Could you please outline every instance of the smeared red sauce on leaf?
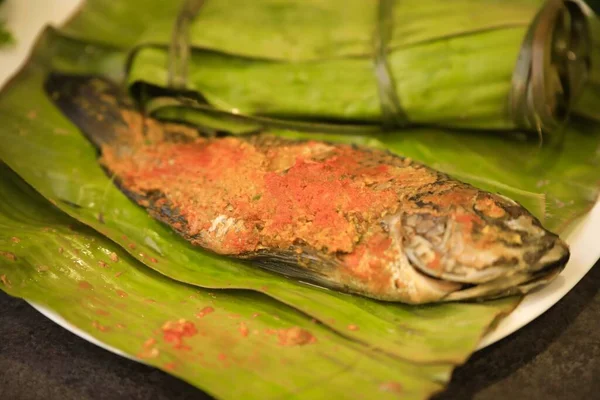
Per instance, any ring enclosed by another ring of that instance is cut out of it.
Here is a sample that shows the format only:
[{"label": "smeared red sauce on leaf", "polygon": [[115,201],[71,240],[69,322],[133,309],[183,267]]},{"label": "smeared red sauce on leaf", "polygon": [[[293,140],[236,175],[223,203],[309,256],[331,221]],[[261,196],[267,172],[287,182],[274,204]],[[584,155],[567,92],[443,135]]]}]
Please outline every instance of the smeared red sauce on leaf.
[{"label": "smeared red sauce on leaf", "polygon": [[102,332],[106,332],[110,331],[110,327],[105,326],[101,324],[97,321],[93,321],[92,326],[98,330]]},{"label": "smeared red sauce on leaf", "polygon": [[239,327],[239,331],[242,337],[247,337],[249,333],[249,330],[247,326],[244,322],[240,322]]},{"label": "smeared red sauce on leaf", "polygon": [[283,346],[300,346],[315,343],[317,340],[309,331],[299,327],[292,327],[285,329],[279,329],[277,333],[278,335],[278,343]]},{"label": "smeared red sauce on leaf", "polygon": [[176,321],[168,321],[163,325],[161,329],[163,334],[163,339],[165,342],[172,343],[174,348],[180,349],[184,349],[189,350],[189,346],[185,346],[184,339],[186,338],[195,336],[198,332],[193,322],[181,319]]},{"label": "smeared red sauce on leaf", "polygon": [[152,338],[149,338],[144,342],[142,346],[142,350],[137,354],[138,358],[154,358],[158,356],[159,354],[159,350],[155,347],[154,347],[156,343],[156,339]]},{"label": "smeared red sauce on leaf", "polygon": [[170,363],[165,363],[163,366],[164,369],[171,371],[175,369],[176,368],[176,364],[173,362],[168,362]]},{"label": "smeared red sauce on leaf", "polygon": [[79,281],[78,286],[79,288],[84,289],[92,289],[93,287],[89,282],[85,281]]},{"label": "smeared red sauce on leaf", "polygon": [[213,312],[214,312],[214,308],[209,306],[205,307],[196,314],[197,318],[201,318]]},{"label": "smeared red sauce on leaf", "polygon": [[15,254],[7,251],[0,251],[0,256],[2,256],[10,261],[15,261],[17,258]]},{"label": "smeared red sauce on leaf", "polygon": [[1,282],[7,287],[12,287],[10,281],[5,274],[1,274],[3,275],[0,275],[0,282]]},{"label": "smeared red sauce on leaf", "polygon": [[378,387],[381,391],[393,393],[398,394],[402,393],[403,389],[401,384],[397,382],[384,382]]}]

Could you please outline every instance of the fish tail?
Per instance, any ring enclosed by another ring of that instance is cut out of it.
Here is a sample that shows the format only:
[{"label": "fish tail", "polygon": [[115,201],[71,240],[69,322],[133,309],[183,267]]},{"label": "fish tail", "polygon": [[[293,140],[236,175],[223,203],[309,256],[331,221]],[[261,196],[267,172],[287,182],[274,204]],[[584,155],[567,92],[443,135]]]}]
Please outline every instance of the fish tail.
[{"label": "fish tail", "polygon": [[44,89],[51,100],[83,133],[98,149],[114,142],[127,131],[127,124],[123,117],[123,108],[132,108],[132,104],[125,104],[123,99],[126,98],[120,94],[117,86],[97,77],[69,75],[54,72],[49,74],[44,84]]}]

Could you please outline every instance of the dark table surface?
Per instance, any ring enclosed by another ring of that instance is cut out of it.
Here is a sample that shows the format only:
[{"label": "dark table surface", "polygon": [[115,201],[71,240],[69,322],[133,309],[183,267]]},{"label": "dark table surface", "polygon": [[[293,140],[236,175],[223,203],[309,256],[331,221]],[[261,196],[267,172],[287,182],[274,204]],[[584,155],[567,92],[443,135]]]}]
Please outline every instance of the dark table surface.
[{"label": "dark table surface", "polygon": [[[600,398],[600,261],[571,292],[549,311],[516,333],[496,344],[475,354],[465,365],[457,369],[448,390],[435,398],[436,400],[459,399],[591,399]],[[114,355],[83,340],[47,319],[22,300],[11,298],[0,291],[0,399],[4,400],[137,399],[209,399],[204,393],[185,383],[162,372]]]}]

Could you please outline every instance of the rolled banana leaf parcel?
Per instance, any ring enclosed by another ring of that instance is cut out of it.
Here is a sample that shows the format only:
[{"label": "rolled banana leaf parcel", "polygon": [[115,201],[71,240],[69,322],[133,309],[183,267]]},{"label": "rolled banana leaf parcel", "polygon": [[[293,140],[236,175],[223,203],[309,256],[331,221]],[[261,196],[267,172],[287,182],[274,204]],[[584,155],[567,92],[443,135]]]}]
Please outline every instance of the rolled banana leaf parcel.
[{"label": "rolled banana leaf parcel", "polygon": [[[300,112],[263,115],[209,101],[208,91],[179,86],[189,84],[196,55],[228,55],[227,62],[201,62],[222,75],[217,79],[205,70],[198,74],[206,83],[242,90],[235,80],[227,83],[227,69],[253,71],[235,60],[269,59],[269,48],[280,58],[263,64],[284,68],[339,60],[338,71],[352,71],[345,63],[374,48],[368,32],[378,20],[356,6],[334,7],[334,2],[293,2],[261,1],[244,11],[236,2],[207,1],[196,11],[187,2],[133,1],[124,3],[96,0],[88,2],[64,28],[45,30],[25,67],[0,94],[0,158],[3,163],[0,196],[0,289],[47,306],[74,325],[131,356],[174,374],[220,398],[323,397],[383,396],[422,399],[443,388],[453,367],[466,361],[485,332],[520,301],[518,296],[496,300],[408,305],[397,301],[419,303],[521,294],[555,277],[569,257],[560,235],[596,202],[599,193],[600,125],[594,118],[595,86],[577,82],[596,79],[598,41],[593,29],[582,54],[574,46],[584,28],[598,25],[590,14],[579,20],[579,2],[561,2],[557,19],[539,17],[557,2],[491,2],[502,26],[521,26],[523,35],[535,27],[556,27],[534,36],[562,37],[555,31],[560,14],[575,60],[586,53],[583,72],[575,74],[577,63],[566,66],[552,58],[563,88],[584,85],[572,110],[589,118],[552,114],[560,129],[543,123],[544,141],[541,147],[535,133],[540,124],[517,125],[511,117],[496,125],[507,106],[468,121],[472,128],[523,127],[524,132],[494,132],[426,127],[397,130],[383,119],[383,110],[370,120]],[[434,26],[415,16],[414,25],[393,22],[399,40],[413,40],[399,51],[436,43],[450,54],[463,54],[446,40],[468,36],[460,29],[432,36]],[[268,226],[257,219],[284,206],[293,211],[277,225]],[[334,99],[361,93],[350,73],[343,92],[328,91]],[[343,11],[349,24],[333,18],[325,36],[316,21]],[[407,276],[418,284],[417,297],[407,297],[399,279]],[[472,33],[478,37],[494,30],[484,28],[493,18],[484,13]],[[299,72],[293,82],[322,90],[319,81]],[[450,20],[481,2],[457,2]],[[449,13],[447,2],[430,2],[436,18]],[[250,89],[275,90],[279,84],[273,71],[266,72],[276,80]],[[142,57],[153,52],[167,61],[151,64]],[[502,105],[513,75],[504,73]],[[536,105],[534,83],[530,83],[527,102]],[[283,85],[272,101],[287,101]],[[365,275],[343,275],[349,265]],[[396,91],[405,110],[407,91]],[[477,91],[462,82],[464,94]],[[290,280],[268,271],[286,272]],[[234,34],[243,27],[248,36]],[[296,40],[304,32],[305,44]]]},{"label": "rolled banana leaf parcel", "polygon": [[288,1],[268,0],[254,2],[250,11],[243,0],[214,1],[192,0],[179,12],[174,29],[171,21],[156,26],[144,39],[153,45],[140,46],[129,58],[128,83],[149,112],[159,117],[190,121],[218,129],[225,127],[246,133],[267,126],[279,126],[305,130],[326,129],[364,132],[415,125],[429,125],[485,130],[524,130],[541,133],[559,130],[590,77],[590,29],[586,16],[587,9],[583,1],[559,0],[497,1],[381,0]]}]

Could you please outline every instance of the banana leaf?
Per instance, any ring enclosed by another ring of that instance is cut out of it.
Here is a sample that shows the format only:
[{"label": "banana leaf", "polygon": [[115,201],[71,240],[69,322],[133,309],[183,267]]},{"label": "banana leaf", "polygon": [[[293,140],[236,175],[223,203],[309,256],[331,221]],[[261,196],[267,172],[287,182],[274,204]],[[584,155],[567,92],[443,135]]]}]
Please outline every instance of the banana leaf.
[{"label": "banana leaf", "polygon": [[[6,26],[6,22],[4,19],[0,18],[0,48],[2,48],[11,44],[14,43],[14,38],[13,36]],[[4,0],[0,0],[0,10],[2,10],[3,4],[5,2]]]},{"label": "banana leaf", "polygon": [[342,337],[304,315],[261,294],[245,291],[211,292],[175,282],[146,268],[109,240],[57,210],[4,165],[0,163],[0,288],[10,294],[52,309],[75,327],[134,358],[181,378],[219,398],[273,398],[278,397],[314,399],[332,396],[339,399],[363,397],[423,399],[440,390],[449,379],[453,365],[446,363],[421,365],[391,357]]},{"label": "banana leaf", "polygon": [[[38,44],[34,57],[17,78],[8,85],[0,99],[0,119],[6,123],[0,134],[0,158],[37,190],[64,211],[110,238],[152,269],[179,281],[210,288],[238,288],[259,291],[296,308],[349,337],[404,359],[426,362],[441,360],[457,364],[464,362],[468,354],[475,349],[485,327],[495,319],[498,307],[504,307],[507,303],[461,304],[415,307],[377,302],[294,282],[231,260],[206,253],[192,246],[134,204],[115,187],[97,163],[95,151],[70,121],[66,119],[43,92],[43,83],[48,70],[84,73],[99,73],[102,68],[107,75],[115,78],[120,76],[119,60],[125,61],[125,54],[117,50],[73,40],[50,30]],[[92,56],[81,58],[84,48]],[[513,298],[507,301],[513,307],[518,300]],[[36,162],[27,161],[29,156],[35,156]],[[470,326],[470,330],[462,330],[462,326]]]},{"label": "banana leaf", "polygon": [[590,35],[590,65],[591,65],[588,82],[582,90],[582,92],[574,106],[574,111],[591,119],[600,120],[600,30],[600,19],[597,14],[590,11],[588,16]]},{"label": "banana leaf", "polygon": [[[140,43],[149,20],[136,20],[138,14],[147,15],[160,9],[151,2],[140,13],[129,15],[125,11],[135,3],[92,1],[66,29],[67,34],[49,31],[42,37],[29,63],[0,96],[0,121],[4,122],[0,135],[0,158],[44,196],[64,211],[107,236],[148,267],[179,281],[212,288],[243,288],[262,292],[314,318],[341,335],[400,359],[416,363],[459,364],[472,352],[484,331],[501,313],[510,311],[518,299],[480,304],[453,304],[413,307],[382,303],[295,283],[229,260],[209,255],[190,246],[127,200],[113,185],[96,163],[96,155],[91,146],[43,94],[43,80],[50,70],[84,74],[100,74],[123,83],[125,68],[133,47]],[[472,132],[415,129],[402,131],[401,135],[391,133],[352,137],[315,134],[311,137],[381,146],[424,162],[483,188],[501,192],[525,204],[552,229],[564,230],[568,223],[591,207],[598,195],[597,167],[600,160],[600,125],[590,121],[574,120],[554,142],[547,142],[541,147],[525,135],[484,135]],[[292,137],[306,137],[290,130],[273,132]],[[63,303],[62,313],[66,313],[78,303],[72,301]],[[104,38],[95,34],[109,28],[115,29]],[[13,289],[15,280],[3,272]],[[95,327],[86,329],[100,336]],[[58,295],[53,288],[44,291]],[[210,382],[202,381],[204,387],[208,389]],[[172,364],[161,364],[167,370]],[[105,326],[99,319],[96,326]]]},{"label": "banana leaf", "polygon": [[[189,23],[189,43],[194,47],[247,57],[276,60],[305,61],[325,58],[351,56],[366,56],[372,54],[372,44],[368,35],[378,27],[377,2],[330,0],[332,1],[312,0],[305,1],[267,0],[254,1],[251,8],[241,0],[221,0],[223,1],[189,2],[185,12],[194,12],[193,8],[201,6],[199,14]],[[437,39],[446,36],[456,36],[498,27],[528,24],[544,0],[511,0],[500,2],[495,1],[457,0],[451,4],[435,0],[423,0],[418,8],[410,1],[399,2],[391,9],[394,19],[403,20],[391,33],[390,49]],[[140,8],[133,2],[118,5],[108,0],[87,2],[78,17],[63,29],[65,33],[85,40],[115,46],[131,47],[141,44],[169,45],[176,19],[186,2],[180,1],[166,4],[153,0],[145,3],[145,7]],[[118,23],[126,17],[130,23],[124,28]],[[471,15],[459,11],[469,9]],[[433,23],[432,15],[439,22]],[[125,38],[119,32],[127,33]]]},{"label": "banana leaf", "polygon": [[[550,132],[558,129],[587,80],[589,31],[581,2],[556,0],[542,1],[404,1],[382,0],[378,2],[350,1],[293,1],[261,0],[246,8],[240,0],[225,1],[186,2],[176,19],[169,13],[158,19],[150,31],[142,33],[138,48],[131,55],[128,72],[129,83],[141,102],[155,115],[166,119],[163,108],[181,108],[178,118],[223,129],[213,118],[215,113],[247,116],[247,125],[241,132],[254,130],[257,122],[275,120],[297,130],[298,120],[342,124],[338,129],[360,129],[369,133],[375,128],[423,124],[474,129],[502,130],[519,128]],[[166,96],[177,99],[183,97],[195,99],[199,104],[192,108],[185,102],[156,102]],[[138,90],[143,83],[162,90]]]}]

